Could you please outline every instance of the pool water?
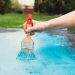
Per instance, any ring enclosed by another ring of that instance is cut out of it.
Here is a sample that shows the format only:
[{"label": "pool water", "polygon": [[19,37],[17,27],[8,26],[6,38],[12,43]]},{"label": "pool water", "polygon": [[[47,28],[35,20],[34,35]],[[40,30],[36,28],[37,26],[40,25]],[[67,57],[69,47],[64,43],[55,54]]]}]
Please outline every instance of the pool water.
[{"label": "pool water", "polygon": [[33,39],[35,44],[34,45],[34,53],[36,57],[36,59],[34,60],[16,60],[16,58],[19,52],[20,52],[21,46],[21,41],[22,39],[25,35],[23,31],[23,30],[20,29],[14,32],[13,31],[3,32],[0,33],[0,75],[75,75],[75,54],[71,51],[75,50],[74,48],[69,47],[69,43],[67,39],[67,37],[58,35],[51,35],[51,36],[44,32],[40,33],[36,33],[32,38]]}]

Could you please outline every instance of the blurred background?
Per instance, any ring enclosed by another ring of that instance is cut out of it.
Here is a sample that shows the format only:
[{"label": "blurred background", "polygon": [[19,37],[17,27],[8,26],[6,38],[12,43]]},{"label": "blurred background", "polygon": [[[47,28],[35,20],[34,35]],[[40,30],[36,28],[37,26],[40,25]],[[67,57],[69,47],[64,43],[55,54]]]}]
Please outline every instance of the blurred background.
[{"label": "blurred background", "polygon": [[[46,20],[48,20],[59,16],[69,12],[73,10],[75,10],[75,0],[35,0],[35,11],[33,15],[33,19],[45,21]],[[21,6],[18,0],[0,0],[0,28],[4,28],[11,27],[9,28],[13,27],[11,28],[16,27],[22,27],[22,24],[25,22],[26,18],[25,16],[27,15],[23,14],[21,7]],[[43,18],[40,18],[41,17]]]},{"label": "blurred background", "polygon": [[[35,12],[43,13],[54,14],[62,14],[66,13],[75,9],[75,0],[36,0],[35,5]],[[22,6],[20,5],[18,0],[0,0],[0,14],[4,14],[10,12],[14,12],[21,13],[22,12],[20,8]]]}]

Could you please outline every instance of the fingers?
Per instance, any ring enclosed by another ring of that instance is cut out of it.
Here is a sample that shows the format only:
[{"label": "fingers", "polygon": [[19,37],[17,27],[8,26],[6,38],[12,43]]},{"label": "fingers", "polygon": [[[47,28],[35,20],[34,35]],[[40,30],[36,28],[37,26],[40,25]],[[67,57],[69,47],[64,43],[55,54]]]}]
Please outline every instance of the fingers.
[{"label": "fingers", "polygon": [[35,27],[33,27],[26,29],[27,34],[28,33],[33,32],[36,30]]},{"label": "fingers", "polygon": [[[28,28],[27,27],[27,23],[26,21],[23,25],[24,32],[29,32],[33,31],[33,28],[32,27]],[[33,25],[36,25],[34,24],[38,21],[33,20]]]},{"label": "fingers", "polygon": [[34,34],[34,32],[35,28],[33,27],[27,28],[27,24],[26,21],[23,25],[23,28],[25,33],[29,33]]},{"label": "fingers", "polygon": [[26,32],[27,26],[26,25],[26,21],[23,25],[24,32]]},{"label": "fingers", "polygon": [[[27,28],[27,24],[26,21],[23,25],[23,28],[25,33],[37,32],[38,30],[38,32],[41,31],[38,25],[38,21],[34,20],[33,21],[33,27]],[[37,25],[36,26],[36,24],[37,24]]]},{"label": "fingers", "polygon": [[31,33],[32,31],[32,33],[37,32],[41,32],[43,30],[37,26],[35,26],[27,29],[26,30],[27,33]]}]

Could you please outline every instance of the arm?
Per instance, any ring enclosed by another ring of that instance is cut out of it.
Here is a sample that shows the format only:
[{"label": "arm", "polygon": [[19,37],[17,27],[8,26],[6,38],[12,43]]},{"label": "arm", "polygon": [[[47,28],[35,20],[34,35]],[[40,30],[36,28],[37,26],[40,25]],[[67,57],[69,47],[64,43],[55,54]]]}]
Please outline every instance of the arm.
[{"label": "arm", "polygon": [[46,27],[49,28],[63,28],[68,27],[75,26],[75,11],[73,11],[71,12],[66,14],[60,17],[47,21]]},{"label": "arm", "polygon": [[[63,28],[68,27],[75,26],[75,11],[73,11],[71,12],[57,18],[52,19],[48,21],[43,22],[37,21],[33,21],[33,24],[34,26],[26,30],[26,32],[39,31],[45,30],[48,29],[59,28]],[[25,25],[25,24],[24,23],[24,25]]]}]

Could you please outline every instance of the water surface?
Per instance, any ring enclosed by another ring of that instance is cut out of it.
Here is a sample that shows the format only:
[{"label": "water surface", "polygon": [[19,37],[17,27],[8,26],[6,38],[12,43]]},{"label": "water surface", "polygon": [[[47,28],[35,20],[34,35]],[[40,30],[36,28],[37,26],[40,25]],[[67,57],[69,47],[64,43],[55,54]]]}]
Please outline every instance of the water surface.
[{"label": "water surface", "polygon": [[16,59],[17,56],[21,48],[21,41],[22,39],[25,35],[23,31],[24,30],[18,29],[19,30],[14,29],[16,30],[12,30],[8,29],[10,30],[5,30],[4,32],[4,30],[0,32],[0,75],[75,75],[75,53],[72,52],[75,50],[75,49],[69,46],[70,43],[69,42],[67,38],[67,37],[59,35],[50,35],[44,32],[40,33],[36,33],[32,38],[33,39],[35,44],[34,47],[34,53],[36,56],[36,60],[25,61],[17,60]]}]

